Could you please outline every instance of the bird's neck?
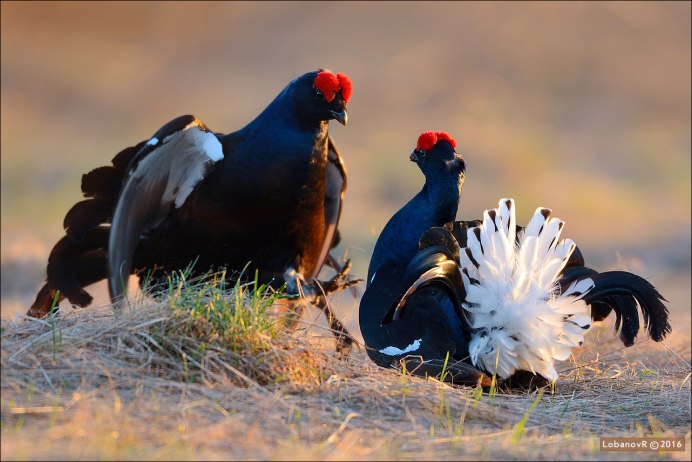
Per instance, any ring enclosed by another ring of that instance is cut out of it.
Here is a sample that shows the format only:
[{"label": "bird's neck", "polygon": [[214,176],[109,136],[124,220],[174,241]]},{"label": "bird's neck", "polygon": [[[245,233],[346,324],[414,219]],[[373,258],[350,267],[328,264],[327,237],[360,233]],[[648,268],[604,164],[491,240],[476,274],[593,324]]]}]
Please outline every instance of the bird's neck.
[{"label": "bird's neck", "polygon": [[427,180],[418,195],[422,196],[424,206],[430,210],[431,216],[437,217],[444,217],[445,220],[443,224],[453,220],[456,216],[457,209],[459,204],[463,184],[460,178],[446,178],[442,181],[433,181]]},{"label": "bird's neck", "polygon": [[245,128],[252,128],[258,125],[263,125],[270,122],[278,127],[284,127],[293,130],[304,132],[311,132],[322,129],[326,130],[327,122],[310,119],[304,115],[300,105],[295,99],[291,91],[287,88],[276,96],[274,100],[250,123]]},{"label": "bird's neck", "polygon": [[383,230],[375,246],[368,274],[368,283],[370,283],[375,272],[383,265],[389,265],[406,266],[418,250],[419,237],[430,227],[443,225],[455,219],[461,195],[462,185],[462,178],[456,181],[426,182],[421,191],[417,194],[392,217]]},{"label": "bird's neck", "polygon": [[[289,168],[310,162],[310,168],[326,165],[326,161],[328,138],[328,122],[309,120],[302,115],[297,104],[288,92],[284,91],[277,96],[256,118],[244,127],[228,136],[239,141],[241,146],[244,140],[251,140],[254,144],[252,151],[252,156],[262,158],[267,162],[277,166],[281,165],[285,168]],[[242,147],[237,152],[242,156]]]}]

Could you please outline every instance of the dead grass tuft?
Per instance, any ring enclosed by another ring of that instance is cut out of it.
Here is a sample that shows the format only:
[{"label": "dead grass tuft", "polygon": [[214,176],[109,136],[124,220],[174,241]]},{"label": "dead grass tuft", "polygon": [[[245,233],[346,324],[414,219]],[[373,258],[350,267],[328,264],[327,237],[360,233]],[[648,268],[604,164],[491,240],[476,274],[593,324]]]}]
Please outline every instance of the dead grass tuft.
[{"label": "dead grass tuft", "polygon": [[[294,332],[285,330],[271,308],[276,295],[260,286],[226,287],[213,279],[169,284],[171,292],[158,300],[144,299],[117,313],[108,306],[73,311],[56,318],[41,320],[25,318],[2,322],[2,459],[75,458],[102,459],[281,459],[312,460],[513,458],[517,459],[688,458],[690,454],[690,366],[685,356],[687,338],[660,345],[646,340],[629,349],[621,349],[607,326],[596,330],[570,363],[564,363],[556,390],[537,393],[493,391],[450,386],[436,380],[413,377],[396,370],[383,370],[371,364],[362,351],[340,359],[317,335],[311,334],[303,323]],[[688,449],[681,453],[601,453],[598,448],[599,436],[686,436]]]}]

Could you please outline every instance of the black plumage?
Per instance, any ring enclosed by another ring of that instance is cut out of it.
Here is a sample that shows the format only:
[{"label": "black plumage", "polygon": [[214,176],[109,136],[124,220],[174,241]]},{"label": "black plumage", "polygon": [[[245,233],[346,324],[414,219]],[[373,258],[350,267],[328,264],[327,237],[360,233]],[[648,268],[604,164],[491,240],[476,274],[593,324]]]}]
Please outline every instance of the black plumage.
[{"label": "black plumage", "polygon": [[[468,305],[467,288],[484,284],[477,273],[466,269],[497,264],[504,252],[492,235],[504,226],[508,230],[514,217],[512,200],[502,200],[498,209],[487,211],[484,220],[458,221],[439,219],[444,215],[455,215],[464,178],[462,172],[451,169],[426,170],[419,164],[426,176],[426,183],[443,184],[457,182],[458,189],[447,189],[445,200],[425,201],[423,191],[393,216],[378,239],[370,266],[368,286],[360,304],[360,323],[368,354],[373,361],[382,366],[390,366],[415,354],[426,366],[425,373],[440,372],[443,361],[466,365],[465,373],[456,377],[458,383],[473,383],[494,372],[473,359],[488,337],[495,335],[494,329],[505,330],[504,320],[484,325],[485,319],[473,317],[479,311]],[[651,339],[661,341],[671,331],[665,300],[652,284],[639,276],[625,271],[599,272],[586,266],[581,250],[574,245],[568,253],[565,246],[563,266],[552,284],[559,294],[583,299],[593,320],[602,320],[613,310],[616,314],[616,327],[624,344],[630,347],[639,330],[638,305]],[[557,240],[564,224],[559,219],[549,222],[550,210],[538,208],[536,212],[537,224],[529,232],[512,222],[511,229],[516,226],[515,245],[520,247],[525,233],[535,234],[538,244],[546,227],[545,250],[560,253]],[[500,379],[512,387],[546,383],[544,379],[555,379],[555,374],[547,373],[537,378],[535,372],[515,368],[515,374]],[[591,326],[575,313],[565,314],[562,322],[570,324],[560,342],[579,337],[578,331]],[[442,149],[449,154],[453,149],[447,142],[438,142],[431,154]],[[503,337],[511,344],[521,344],[509,328]],[[486,318],[503,315],[489,309],[482,313]],[[522,354],[536,359],[529,343]],[[549,265],[539,259],[532,270],[544,271],[540,265]],[[503,306],[501,301],[496,310],[510,309],[511,304]],[[511,273],[514,264],[508,262],[507,267]],[[550,264],[557,265],[560,258],[554,259]],[[411,247],[416,247],[417,252],[411,253]],[[584,286],[583,294],[577,290]]]},{"label": "black plumage", "polygon": [[254,275],[257,270],[260,283],[269,283],[276,287],[287,284],[289,292],[303,294],[315,301],[320,298],[315,282],[323,265],[332,261],[328,253],[338,242],[338,226],[346,184],[346,172],[338,150],[328,133],[328,121],[334,119],[343,124],[347,121],[346,105],[350,97],[352,83],[343,73],[335,75],[328,71],[313,71],[296,78],[248,125],[227,135],[212,132],[194,115],[181,116],[164,125],[152,137],[122,151],[113,159],[112,165],[94,169],[82,177],[82,191],[87,199],[75,204],[65,217],[66,236],[57,243],[49,258],[47,281],[29,312],[32,316],[46,316],[54,300],[66,298],[80,307],[93,301],[83,287],[108,276],[111,296],[117,302],[124,294],[129,274],[146,271],[151,282],[162,281],[168,272],[183,269],[195,261],[193,273],[222,269]]},{"label": "black plumage", "polygon": [[[465,162],[455,149],[456,141],[444,132],[425,132],[419,137],[417,145],[410,157],[426,176],[423,188],[391,218],[378,238],[369,266],[368,285],[360,303],[359,320],[368,355],[377,364],[384,367],[395,365],[405,358],[424,358],[414,365],[407,363],[407,369],[419,374],[439,375],[442,371],[455,371],[445,377],[456,382],[473,383],[486,380],[480,371],[452,357],[445,361],[447,352],[454,354],[457,350],[466,348],[469,340],[462,337],[469,329],[458,321],[464,319],[448,299],[460,282],[456,277],[442,280],[433,277],[440,272],[454,271],[452,265],[437,266],[446,258],[453,258],[453,254],[438,246],[428,247],[419,253],[419,240],[425,232],[424,242],[435,237],[428,230],[452,221],[456,214],[464,182]],[[428,271],[429,279],[440,283],[427,284],[404,298],[412,283],[422,274]],[[397,312],[402,310],[401,301],[407,307],[405,316],[398,316]]]}]

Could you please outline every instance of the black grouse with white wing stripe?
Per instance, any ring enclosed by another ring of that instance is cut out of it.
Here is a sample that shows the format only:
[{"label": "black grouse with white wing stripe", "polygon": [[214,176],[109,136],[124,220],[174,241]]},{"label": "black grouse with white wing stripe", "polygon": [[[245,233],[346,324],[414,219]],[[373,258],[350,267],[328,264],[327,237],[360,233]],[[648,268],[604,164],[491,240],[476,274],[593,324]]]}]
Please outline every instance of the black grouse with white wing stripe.
[{"label": "black grouse with white wing stripe", "polygon": [[639,308],[648,334],[654,341],[661,341],[671,330],[665,300],[652,284],[633,273],[622,271],[599,272],[585,266],[582,253],[570,239],[560,239],[565,222],[551,215],[551,210],[539,207],[525,228],[517,225],[513,199],[500,199],[497,208],[485,212],[482,220],[454,221],[464,177],[462,169],[454,168],[455,144],[449,135],[437,131],[422,134],[412,156],[426,176],[426,186],[389,220],[377,241],[370,265],[367,289],[360,303],[360,325],[368,354],[375,363],[385,367],[408,361],[407,368],[418,367],[417,373],[444,376],[457,383],[488,383],[486,375],[493,375],[510,386],[545,384],[559,377],[554,363],[568,358],[573,348],[581,345],[593,320],[601,320],[614,310],[621,341],[627,346],[632,345],[639,330]]},{"label": "black grouse with white wing stripe", "polygon": [[338,225],[346,183],[346,172],[340,155],[328,132],[328,121],[334,119],[345,125],[347,118],[346,107],[351,91],[351,81],[343,74],[335,75],[328,71],[314,71],[295,79],[251,122],[240,130],[224,135],[213,132],[194,116],[182,116],[166,124],[149,139],[124,150],[113,159],[113,165],[96,169],[83,176],[82,190],[87,199],[75,205],[65,217],[66,236],[57,243],[49,258],[46,282],[29,312],[32,316],[46,316],[54,302],[67,297],[73,305],[86,306],[93,300],[83,287],[107,277],[112,298],[117,302],[125,293],[127,279],[131,273],[146,271],[154,281],[163,279],[167,272],[183,269],[194,262],[193,272],[200,273],[223,268],[240,273],[250,261],[246,274],[253,275],[257,269],[260,283],[272,283],[277,287],[287,283],[290,291],[304,285],[304,293],[316,293],[312,285],[329,256],[329,251],[338,241]]}]

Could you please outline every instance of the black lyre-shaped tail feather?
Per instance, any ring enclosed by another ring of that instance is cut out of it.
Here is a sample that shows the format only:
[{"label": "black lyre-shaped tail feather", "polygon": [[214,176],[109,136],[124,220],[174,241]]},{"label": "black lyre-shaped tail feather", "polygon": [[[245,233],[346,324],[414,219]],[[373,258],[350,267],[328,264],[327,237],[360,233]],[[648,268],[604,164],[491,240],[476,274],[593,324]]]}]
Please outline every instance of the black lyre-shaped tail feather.
[{"label": "black lyre-shaped tail feather", "polygon": [[81,307],[89,305],[92,301],[92,296],[86,292],[83,288],[106,277],[106,268],[108,233],[108,228],[101,226],[86,232],[82,240],[78,241],[66,236],[57,242],[50,254],[47,267],[47,281],[38,294],[27,315],[40,318],[48,315],[54,303],[58,303],[66,297],[73,304]]},{"label": "black lyre-shaped tail feather", "polygon": [[75,204],[67,213],[64,219],[63,225],[68,237],[75,241],[79,241],[83,240],[87,232],[103,223],[109,223],[114,203],[100,199],[93,198],[81,201]]},{"label": "black lyre-shaped tail feather", "polygon": [[60,291],[63,296],[68,298],[72,304],[84,307],[92,302],[92,297],[82,288],[105,277],[106,263],[106,251],[108,239],[108,227],[98,227],[88,231],[80,242],[73,240],[68,236],[63,237],[54,247],[49,257],[47,268],[47,281],[49,286]]},{"label": "black lyre-shaped tail feather", "polygon": [[615,329],[620,331],[620,338],[625,346],[632,346],[640,327],[637,304],[641,309],[643,320],[649,336],[655,341],[662,341],[671,330],[668,318],[670,313],[664,303],[665,299],[652,284],[640,276],[624,271],[612,271],[599,273],[588,267],[579,266],[566,269],[560,281],[560,287],[565,288],[573,281],[587,277],[594,281],[594,287],[584,296],[583,300],[592,307],[592,320],[603,320],[612,309],[616,315]]},{"label": "black lyre-shaped tail feather", "polygon": [[81,241],[89,230],[110,222],[119,194],[123,180],[126,176],[127,166],[132,163],[138,152],[145,142],[141,141],[138,145],[124,149],[115,156],[112,161],[113,166],[103,166],[94,169],[82,176],[81,189],[86,199],[77,203],[67,212],[63,224],[67,236],[76,241]]},{"label": "black lyre-shaped tail feather", "polygon": [[42,287],[28,312],[29,316],[42,317],[48,315],[53,304],[67,298],[74,305],[85,306],[91,303],[92,297],[83,288],[106,277],[106,265],[109,228],[104,225],[111,221],[113,211],[118,199],[120,188],[128,168],[135,160],[139,151],[146,141],[142,141],[138,144],[124,149],[113,158],[111,166],[105,166],[94,169],[82,176],[81,187],[85,199],[77,203],[67,212],[63,223],[66,234],[53,248],[48,260],[46,284]]}]

